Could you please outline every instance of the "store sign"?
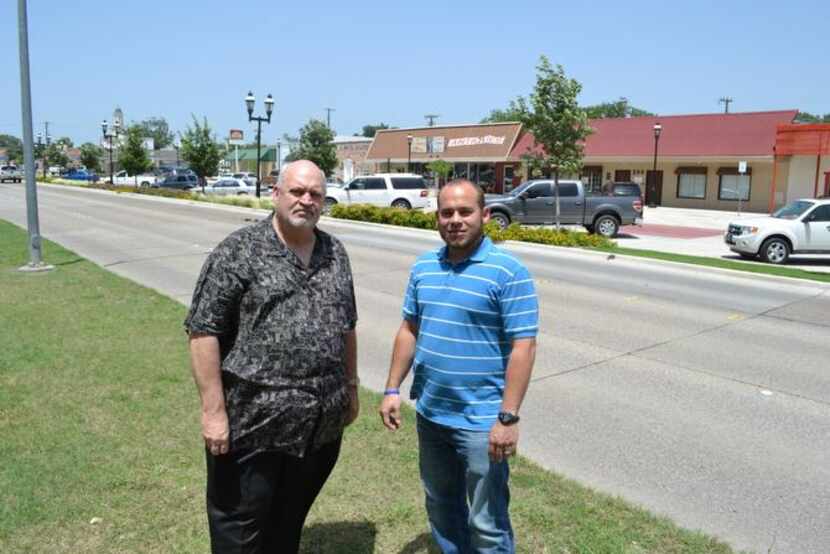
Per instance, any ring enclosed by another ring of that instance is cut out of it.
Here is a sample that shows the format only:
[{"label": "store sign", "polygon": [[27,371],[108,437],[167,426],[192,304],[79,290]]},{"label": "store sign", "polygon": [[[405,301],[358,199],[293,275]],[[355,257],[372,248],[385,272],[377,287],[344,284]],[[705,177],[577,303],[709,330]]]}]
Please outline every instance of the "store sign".
[{"label": "store sign", "polygon": [[441,136],[434,137],[428,137],[428,153],[443,153],[445,148],[445,137]]},{"label": "store sign", "polygon": [[485,144],[502,145],[505,140],[505,136],[497,136],[488,135],[480,137],[465,137],[450,139],[447,145],[448,148],[467,146],[475,146]]},{"label": "store sign", "polygon": [[415,137],[412,139],[411,150],[414,153],[427,153],[427,137]]},{"label": "store sign", "polygon": [[240,145],[244,143],[244,134],[242,130],[236,129],[230,129],[229,132],[229,138],[228,142],[232,145]]}]

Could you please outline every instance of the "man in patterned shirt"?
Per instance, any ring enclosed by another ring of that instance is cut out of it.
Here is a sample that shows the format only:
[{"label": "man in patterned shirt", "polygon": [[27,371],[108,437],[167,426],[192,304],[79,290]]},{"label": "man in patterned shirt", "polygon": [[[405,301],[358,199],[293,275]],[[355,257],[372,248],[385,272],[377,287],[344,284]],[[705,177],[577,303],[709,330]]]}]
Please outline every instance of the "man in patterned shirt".
[{"label": "man in patterned shirt", "polygon": [[193,373],[201,399],[201,422],[207,462],[207,509],[213,553],[297,552],[306,515],[333,468],[339,454],[343,429],[358,415],[355,326],[357,317],[349,259],[341,243],[316,227],[325,194],[325,176],[311,161],[296,161],[284,167],[272,194],[275,210],[271,217],[232,233],[211,252],[198,279],[185,325],[189,335]]},{"label": "man in patterned shirt", "polygon": [[513,533],[509,517],[508,458],[515,454],[519,436],[518,413],[528,385],[535,356],[535,339],[538,328],[538,304],[532,279],[521,262],[496,246],[483,233],[483,226],[489,218],[481,188],[465,179],[447,183],[438,196],[438,229],[447,246],[421,256],[412,267],[403,308],[403,322],[397,334],[380,414],[386,428],[395,431],[401,425],[399,387],[411,368],[415,370],[411,396],[416,399],[421,478],[424,485],[427,511],[434,539],[445,554],[490,553],[511,553],[515,551]]}]

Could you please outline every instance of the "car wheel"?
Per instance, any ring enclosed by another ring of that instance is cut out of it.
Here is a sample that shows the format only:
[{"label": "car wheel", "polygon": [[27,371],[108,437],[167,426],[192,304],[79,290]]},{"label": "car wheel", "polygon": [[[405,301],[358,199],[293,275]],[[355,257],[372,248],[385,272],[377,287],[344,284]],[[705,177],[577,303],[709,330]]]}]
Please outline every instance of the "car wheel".
[{"label": "car wheel", "polygon": [[147,187],[151,184],[147,181],[144,181],[140,183],[141,188],[142,187]]},{"label": "car wheel", "polygon": [[610,215],[603,215],[595,220],[594,227],[598,234],[607,238],[612,238],[616,236],[619,229],[619,223],[616,218]]},{"label": "car wheel", "polygon": [[323,205],[323,213],[327,215],[329,214],[331,210],[337,203],[336,199],[330,198],[325,198]]},{"label": "car wheel", "polygon": [[401,209],[409,210],[411,209],[411,205],[407,200],[403,199],[398,199],[393,202],[392,201],[391,207]]},{"label": "car wheel", "polygon": [[496,223],[502,229],[506,229],[510,224],[510,219],[507,215],[502,212],[492,212],[490,216],[490,220]]},{"label": "car wheel", "polygon": [[773,237],[764,242],[760,250],[760,255],[765,262],[778,265],[786,263],[790,254],[790,247],[787,241],[781,238]]}]

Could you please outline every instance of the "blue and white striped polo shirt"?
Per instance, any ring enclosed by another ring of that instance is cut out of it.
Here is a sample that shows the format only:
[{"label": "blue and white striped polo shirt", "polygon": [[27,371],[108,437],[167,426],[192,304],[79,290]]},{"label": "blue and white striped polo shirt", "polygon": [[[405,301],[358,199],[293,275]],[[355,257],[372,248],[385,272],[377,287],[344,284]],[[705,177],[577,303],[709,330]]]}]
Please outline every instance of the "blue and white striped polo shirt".
[{"label": "blue and white striped polo shirt", "polygon": [[414,376],[412,397],[417,398],[416,409],[423,417],[439,424],[457,428],[486,431],[491,428],[500,409],[505,383],[505,374],[514,339],[535,337],[538,330],[538,303],[534,285],[529,273],[522,263],[484,237],[476,250],[467,260],[454,265],[446,260],[446,247],[422,255],[412,267],[403,308],[403,317],[417,325],[419,330],[413,364]]}]

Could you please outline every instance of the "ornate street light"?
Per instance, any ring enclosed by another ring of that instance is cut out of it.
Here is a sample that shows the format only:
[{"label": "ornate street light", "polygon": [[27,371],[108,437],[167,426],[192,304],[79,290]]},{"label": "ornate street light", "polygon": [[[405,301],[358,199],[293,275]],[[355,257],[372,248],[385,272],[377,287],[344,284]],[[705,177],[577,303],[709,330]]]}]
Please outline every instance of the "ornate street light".
[{"label": "ornate street light", "polygon": [[657,122],[653,125],[654,141],[654,149],[653,166],[651,183],[647,188],[647,202],[650,207],[656,207],[655,199],[657,183],[657,159],[659,139],[662,131],[661,123]]},{"label": "ornate street light", "polygon": [[246,109],[248,113],[249,121],[257,121],[257,153],[256,176],[256,197],[260,198],[261,166],[261,126],[264,121],[270,124],[274,106],[274,101],[271,94],[268,94],[264,101],[266,113],[266,117],[256,116],[253,115],[255,104],[255,98],[251,90],[245,98]]},{"label": "ornate street light", "polygon": [[114,186],[114,166],[113,157],[114,139],[117,139],[120,129],[120,122],[116,119],[112,124],[113,131],[110,131],[110,127],[108,124],[107,120],[103,120],[101,125],[103,137],[107,140],[109,148],[110,184]]},{"label": "ornate street light", "polygon": [[411,173],[411,155],[413,136],[410,134],[407,135],[408,152],[407,169],[407,173]]}]

